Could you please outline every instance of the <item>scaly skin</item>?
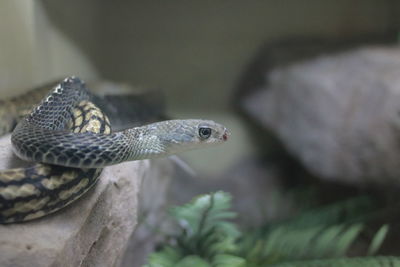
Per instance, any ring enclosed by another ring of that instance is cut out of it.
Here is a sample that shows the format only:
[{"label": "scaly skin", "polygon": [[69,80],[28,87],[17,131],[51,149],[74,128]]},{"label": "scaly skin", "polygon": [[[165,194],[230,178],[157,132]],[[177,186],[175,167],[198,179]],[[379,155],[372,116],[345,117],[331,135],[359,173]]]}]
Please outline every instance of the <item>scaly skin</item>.
[{"label": "scaly skin", "polygon": [[96,182],[102,167],[126,161],[166,156],[188,150],[214,145],[226,141],[229,135],[225,127],[212,121],[206,120],[171,120],[159,122],[118,132],[111,133],[109,120],[96,106],[89,101],[89,94],[86,90],[84,85],[78,78],[72,77],[66,79],[52,90],[31,113],[17,125],[13,132],[11,139],[14,151],[20,158],[30,161],[41,162],[30,168],[0,171],[0,223],[20,222],[38,218],[62,208],[74,201],[90,189]]},{"label": "scaly skin", "polygon": [[[87,169],[71,168],[40,163],[37,163],[30,167],[5,170],[0,170],[0,223],[10,223],[26,221],[42,217],[63,208],[77,199],[89,190],[97,181],[101,173],[101,169]],[[69,127],[73,132],[89,132],[111,134],[111,129],[107,118],[94,104],[83,101],[74,110],[74,114],[79,113],[83,108],[87,109],[85,114],[89,114],[91,118],[87,124],[78,124],[76,115],[72,117]]]},{"label": "scaly skin", "polygon": [[[71,117],[71,111],[76,102],[87,101],[89,95],[80,80],[71,79],[69,83],[65,82],[54,89],[30,115],[19,123],[13,132],[11,140],[16,155],[25,160],[78,168],[97,168],[115,164],[126,161],[165,156],[188,150],[217,144],[226,140],[229,134],[225,127],[212,121],[206,120],[172,120],[159,122],[114,133],[109,135],[90,133],[75,133],[65,130],[64,126]],[[206,138],[200,138],[199,133],[200,128],[210,129],[210,136]],[[78,122],[89,121],[91,115],[76,114]]]}]

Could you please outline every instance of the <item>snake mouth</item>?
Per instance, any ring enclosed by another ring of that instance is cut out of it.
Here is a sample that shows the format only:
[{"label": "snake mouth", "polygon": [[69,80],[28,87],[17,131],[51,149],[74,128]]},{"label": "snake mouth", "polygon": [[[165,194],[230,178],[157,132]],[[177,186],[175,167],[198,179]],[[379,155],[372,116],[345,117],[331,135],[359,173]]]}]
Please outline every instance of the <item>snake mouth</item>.
[{"label": "snake mouth", "polygon": [[230,136],[230,132],[226,129],[225,128],[224,134],[222,136],[223,140],[226,141],[227,141],[229,136]]}]

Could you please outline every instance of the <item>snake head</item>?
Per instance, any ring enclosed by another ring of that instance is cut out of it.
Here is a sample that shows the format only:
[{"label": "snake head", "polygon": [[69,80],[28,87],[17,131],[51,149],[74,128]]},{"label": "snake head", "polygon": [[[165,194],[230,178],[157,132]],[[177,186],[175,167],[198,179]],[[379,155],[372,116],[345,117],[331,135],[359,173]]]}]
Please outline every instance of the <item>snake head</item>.
[{"label": "snake head", "polygon": [[197,129],[197,135],[195,135],[195,136],[197,140],[200,144],[211,144],[220,143],[228,140],[228,138],[230,135],[229,131],[222,125],[210,120],[199,120],[196,125],[196,122],[194,122],[197,127],[194,130],[195,133]]},{"label": "snake head", "polygon": [[208,120],[202,120],[188,119],[186,120],[171,120],[163,121],[125,130],[124,133],[128,138],[130,144],[131,142],[128,160],[133,160],[166,156],[190,150],[211,146],[227,141],[230,134],[224,126],[215,122]]},{"label": "snake head", "polygon": [[171,120],[153,124],[154,128],[152,127],[157,134],[158,139],[164,150],[162,154],[175,154],[184,151],[205,147],[212,146],[227,141],[230,135],[227,129],[222,125],[210,120],[200,120],[190,119],[188,120]]}]

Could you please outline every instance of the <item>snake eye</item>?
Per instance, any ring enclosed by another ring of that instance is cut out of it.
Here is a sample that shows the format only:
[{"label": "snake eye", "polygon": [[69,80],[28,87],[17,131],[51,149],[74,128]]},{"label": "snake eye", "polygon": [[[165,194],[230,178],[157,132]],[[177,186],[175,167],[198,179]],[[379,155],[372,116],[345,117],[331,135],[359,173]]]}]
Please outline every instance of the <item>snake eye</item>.
[{"label": "snake eye", "polygon": [[205,139],[209,138],[211,136],[211,132],[212,132],[211,128],[204,127],[200,127],[202,128],[199,128],[199,134],[200,138]]}]

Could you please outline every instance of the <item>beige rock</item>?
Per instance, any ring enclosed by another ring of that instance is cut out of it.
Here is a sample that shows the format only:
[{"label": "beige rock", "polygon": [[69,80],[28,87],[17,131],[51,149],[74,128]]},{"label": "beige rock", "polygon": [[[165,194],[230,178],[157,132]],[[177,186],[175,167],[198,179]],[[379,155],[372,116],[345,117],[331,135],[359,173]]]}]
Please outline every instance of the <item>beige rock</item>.
[{"label": "beige rock", "polygon": [[264,88],[246,99],[245,106],[248,112],[259,122],[273,131],[282,141],[286,148],[306,166],[311,172],[325,180],[338,181],[355,184],[383,183],[388,184],[398,184],[400,175],[398,164],[400,160],[398,143],[400,124],[399,116],[400,104],[400,49],[396,47],[377,47],[360,49],[329,56],[323,56],[281,68],[277,68],[268,73],[267,80]]},{"label": "beige rock", "polygon": [[[119,266],[131,235],[137,223],[138,203],[138,194],[143,181],[159,181],[158,185],[162,187],[166,186],[171,175],[172,168],[168,160],[162,159],[155,161],[142,160],[142,161],[128,162],[105,168],[98,184],[83,197],[66,208],[56,213],[34,221],[18,224],[0,225],[0,266],[42,266]],[[0,139],[0,168],[9,168],[22,162],[9,159],[13,157],[9,143],[9,135]],[[149,195],[145,191],[143,195]]]},{"label": "beige rock", "polygon": [[160,233],[167,232],[169,225],[167,221],[168,217],[167,213],[168,203],[167,199],[169,194],[169,188],[172,181],[170,173],[173,171],[173,164],[164,164],[171,162],[164,160],[162,165],[160,161],[157,165],[157,168],[152,169],[151,173],[155,177],[150,177],[150,179],[144,179],[142,185],[139,195],[139,203],[138,224],[132,236],[130,237],[129,244],[122,260],[120,267],[136,267],[143,266],[147,259],[148,254],[154,250],[156,245],[165,237]]}]

